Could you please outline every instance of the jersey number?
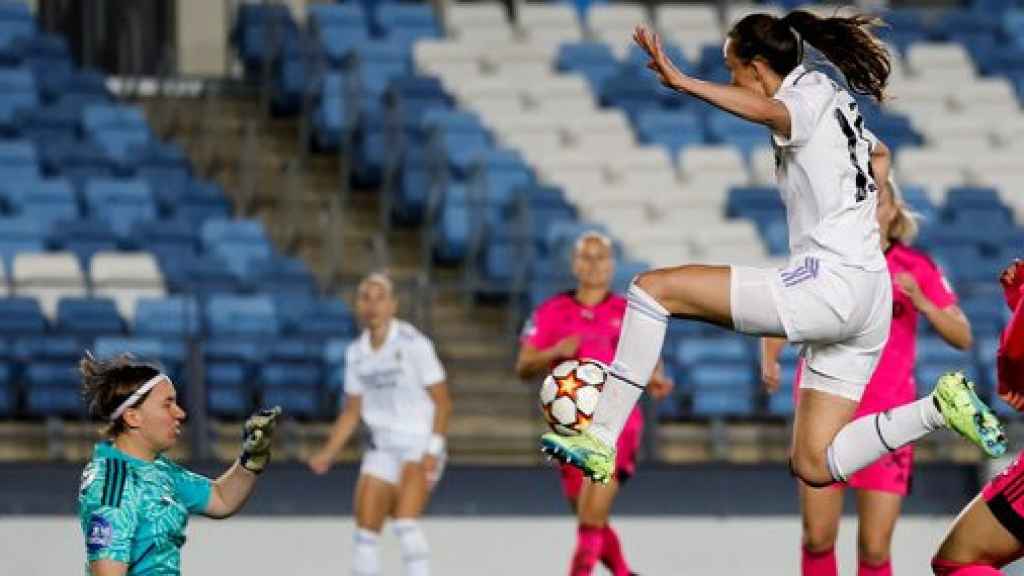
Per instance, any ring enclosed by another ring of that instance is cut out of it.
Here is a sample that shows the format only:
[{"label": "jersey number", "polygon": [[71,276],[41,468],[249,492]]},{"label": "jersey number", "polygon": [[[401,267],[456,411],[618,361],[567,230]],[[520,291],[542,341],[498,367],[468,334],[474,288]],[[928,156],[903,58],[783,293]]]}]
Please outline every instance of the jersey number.
[{"label": "jersey number", "polygon": [[869,161],[867,165],[868,171],[866,175],[857,156],[857,148],[858,140],[868,141],[863,136],[863,119],[857,110],[856,103],[850,103],[851,112],[856,115],[854,126],[851,126],[846,116],[840,108],[835,108],[835,117],[847,141],[850,159],[856,171],[856,190],[855,200],[859,203],[867,198],[869,191],[874,192],[875,188],[873,171]]}]

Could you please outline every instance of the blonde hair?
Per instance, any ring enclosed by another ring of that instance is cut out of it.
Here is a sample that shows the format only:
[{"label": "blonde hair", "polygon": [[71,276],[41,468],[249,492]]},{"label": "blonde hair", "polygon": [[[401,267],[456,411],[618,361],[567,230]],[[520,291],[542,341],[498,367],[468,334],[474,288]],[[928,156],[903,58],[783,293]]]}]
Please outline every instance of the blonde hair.
[{"label": "blonde hair", "polygon": [[613,241],[605,234],[596,230],[590,230],[585,232],[584,232],[579,236],[574,244],[573,255],[578,255],[583,249],[586,243],[591,240],[599,242],[604,247],[613,252]]},{"label": "blonde hair", "polygon": [[901,189],[891,173],[888,184],[896,210],[896,216],[892,223],[888,232],[888,240],[894,240],[906,245],[912,244],[919,234],[919,221],[921,217],[917,212],[913,211],[905,201]]},{"label": "blonde hair", "polygon": [[357,288],[357,292],[367,286],[374,284],[383,288],[388,296],[394,297],[394,284],[388,275],[384,272],[375,272],[369,274],[361,280]]}]

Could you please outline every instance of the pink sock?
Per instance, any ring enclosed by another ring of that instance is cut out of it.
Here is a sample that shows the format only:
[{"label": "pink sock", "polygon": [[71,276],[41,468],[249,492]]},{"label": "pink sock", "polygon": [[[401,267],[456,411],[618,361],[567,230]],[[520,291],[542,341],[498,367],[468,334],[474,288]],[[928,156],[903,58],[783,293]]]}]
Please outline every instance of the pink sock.
[{"label": "pink sock", "polygon": [[629,568],[624,556],[619,539],[615,532],[608,523],[603,529],[603,545],[600,557],[602,562],[614,576],[628,576],[630,572]]},{"label": "pink sock", "polygon": [[932,563],[932,569],[935,576],[1002,576],[1002,572],[995,568],[987,565],[964,565],[937,558],[933,558]]},{"label": "pink sock", "polygon": [[822,552],[812,552],[802,546],[801,576],[838,576],[838,571],[834,547]]},{"label": "pink sock", "polygon": [[877,565],[872,565],[862,560],[859,560],[858,571],[858,576],[892,576],[891,562],[887,559],[884,563]]},{"label": "pink sock", "polygon": [[586,526],[581,524],[578,528],[578,535],[577,544],[570,571],[570,576],[590,576],[602,553],[604,534],[604,528]]}]

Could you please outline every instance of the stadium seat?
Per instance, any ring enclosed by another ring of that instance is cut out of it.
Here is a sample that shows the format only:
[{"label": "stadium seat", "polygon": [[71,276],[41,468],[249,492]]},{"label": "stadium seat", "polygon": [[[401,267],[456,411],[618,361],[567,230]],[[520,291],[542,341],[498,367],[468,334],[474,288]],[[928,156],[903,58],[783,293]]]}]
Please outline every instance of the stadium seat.
[{"label": "stadium seat", "polygon": [[54,247],[61,250],[65,250],[75,255],[83,265],[87,266],[93,255],[102,251],[113,251],[118,249],[121,240],[107,222],[94,219],[75,219],[73,220],[58,220],[51,225],[49,242]]},{"label": "stadium seat", "polygon": [[32,297],[8,297],[0,299],[0,334],[6,336],[30,334],[43,334],[47,329],[47,320],[43,313],[38,300]]},{"label": "stadium seat", "polygon": [[[121,354],[129,353],[139,360],[156,363],[173,379],[179,376],[186,361],[187,354],[185,344],[182,340],[170,339],[163,339],[155,337],[115,337],[105,336],[96,339],[93,348],[93,352],[97,358],[112,358]],[[181,390],[187,386],[179,386]]]},{"label": "stadium seat", "polygon": [[7,198],[13,210],[19,217],[35,221],[41,231],[48,231],[57,220],[72,220],[80,217],[79,207],[73,190],[69,181],[60,178],[54,179],[35,180],[16,183],[9,188]]},{"label": "stadium seat", "polygon": [[287,293],[314,294],[317,289],[315,278],[306,263],[300,259],[280,256],[273,256],[269,258],[249,261],[242,275],[242,281],[252,290],[276,294]]},{"label": "stadium seat", "polygon": [[[17,123],[18,116],[25,110],[39,106],[38,89],[30,68],[24,68],[0,69],[0,123],[0,130],[13,131]],[[0,42],[2,42],[4,33],[2,20],[0,23]]]},{"label": "stadium seat", "polygon": [[287,305],[277,306],[278,313],[283,319],[285,333],[301,337],[319,339],[335,337],[353,337],[356,333],[356,328],[354,316],[344,301],[336,298],[321,298],[313,299],[301,298],[289,301]]},{"label": "stadium seat", "polygon": [[726,337],[695,339],[686,339],[680,343],[675,356],[676,360],[681,366],[692,367],[710,363],[717,364],[742,364],[746,365],[752,363],[752,357],[747,344],[742,337],[735,336],[733,337]]},{"label": "stadium seat", "polygon": [[207,411],[211,416],[226,418],[243,418],[251,412],[252,406],[252,395],[247,385],[248,379],[248,374],[244,364],[233,362],[208,362],[205,366],[205,376],[207,396]]},{"label": "stadium seat", "polygon": [[173,338],[181,338],[198,335],[201,329],[201,321],[198,304],[195,300],[186,296],[177,295],[164,298],[141,298],[136,301],[136,308],[134,316],[134,333],[141,336],[151,336]]},{"label": "stadium seat", "polygon": [[92,283],[93,294],[113,299],[121,316],[129,323],[133,323],[137,300],[144,297],[159,298],[166,294],[166,289],[155,258],[149,253],[119,253],[101,252],[94,255],[90,264],[90,275]]},{"label": "stadium seat", "polygon": [[85,196],[87,208],[93,217],[105,221],[119,238],[127,238],[136,222],[151,220],[157,218],[157,210],[154,198],[147,182],[141,179],[123,180],[91,179],[85,185]]},{"label": "stadium seat", "polygon": [[243,296],[213,295],[206,301],[205,312],[210,335],[217,336],[262,337],[274,335],[280,332],[279,322],[272,299],[268,296]]},{"label": "stadium seat", "polygon": [[56,328],[59,332],[85,337],[94,337],[102,335],[116,335],[124,332],[124,323],[117,311],[114,301],[108,298],[84,298],[64,297],[59,300],[57,309]]},{"label": "stadium seat", "polygon": [[18,254],[36,252],[42,252],[45,248],[45,231],[36,220],[29,218],[0,218],[0,253],[6,277],[10,277],[13,269],[13,261]]},{"label": "stadium seat", "polygon": [[74,362],[43,362],[33,361],[25,368],[23,379],[26,395],[26,410],[28,414],[36,416],[53,416],[80,417],[85,415],[87,409],[81,399],[80,385]]},{"label": "stadium seat", "polygon": [[16,295],[38,298],[43,314],[53,322],[57,317],[58,300],[64,297],[82,297],[86,295],[85,281],[79,261],[73,254],[66,252],[17,254],[13,264],[13,290]]},{"label": "stadium seat", "polygon": [[345,371],[346,353],[348,347],[352,341],[350,338],[344,338],[336,337],[326,340],[323,347],[323,360],[326,372],[325,376],[326,388],[328,392],[343,396]]},{"label": "stadium seat", "polygon": [[262,405],[273,406],[281,406],[283,410],[294,417],[303,418],[313,418],[327,415],[323,409],[321,384],[322,380],[322,371],[320,365],[314,362],[268,362],[261,367],[258,380],[261,387]]},{"label": "stadium seat", "polygon": [[753,412],[753,371],[747,366],[716,366],[702,365],[689,370],[689,379],[693,392],[693,413],[699,416],[739,416],[748,415]]}]

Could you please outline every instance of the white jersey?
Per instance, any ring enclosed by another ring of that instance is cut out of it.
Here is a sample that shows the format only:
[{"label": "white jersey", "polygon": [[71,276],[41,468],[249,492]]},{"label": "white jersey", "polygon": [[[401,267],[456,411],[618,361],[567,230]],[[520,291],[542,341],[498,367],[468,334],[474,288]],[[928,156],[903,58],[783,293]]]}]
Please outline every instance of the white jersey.
[{"label": "white jersey", "polygon": [[345,394],[362,397],[362,419],[369,428],[376,443],[397,437],[421,437],[430,435],[433,427],[434,404],[425,389],[445,380],[446,375],[430,340],[410,324],[396,319],[391,322],[384,344],[376,351],[371,347],[369,334],[366,330],[346,349]]},{"label": "white jersey", "polygon": [[789,140],[773,133],[772,138],[776,161],[776,171],[782,199],[786,206],[791,258],[815,257],[822,260],[873,271],[886,270],[886,262],[880,248],[879,230],[876,219],[877,189],[870,166],[870,153],[878,141],[864,126],[856,103],[850,95],[824,74],[798,66],[786,76],[774,97],[785,105],[790,114],[791,132]]}]

